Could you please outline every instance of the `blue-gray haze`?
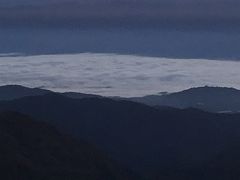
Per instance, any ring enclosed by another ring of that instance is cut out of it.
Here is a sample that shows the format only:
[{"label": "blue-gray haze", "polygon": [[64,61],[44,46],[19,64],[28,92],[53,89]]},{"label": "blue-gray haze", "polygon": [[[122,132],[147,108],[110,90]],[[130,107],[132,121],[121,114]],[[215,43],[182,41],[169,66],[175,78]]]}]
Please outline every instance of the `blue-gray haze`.
[{"label": "blue-gray haze", "polygon": [[150,28],[148,29],[133,29],[105,28],[40,28],[27,28],[29,27],[21,28],[11,27],[13,28],[0,28],[0,53],[21,53],[29,55],[32,54],[63,54],[87,52],[98,53],[138,54],[138,55],[164,57],[179,58],[196,58],[234,60],[240,59],[240,34],[237,32],[222,32],[200,31],[188,31],[166,30]]},{"label": "blue-gray haze", "polygon": [[0,5],[0,19],[1,24],[16,25],[28,24],[54,26],[73,26],[90,25],[107,26],[111,25],[136,26],[185,26],[203,28],[201,27],[219,28],[229,26],[234,27],[239,26],[239,22],[240,14],[239,10],[240,2],[237,0],[44,0],[40,1],[34,0],[1,0]]},{"label": "blue-gray haze", "polygon": [[235,59],[240,59],[240,37],[239,33],[240,3],[238,0],[40,0],[0,0],[0,53],[10,53],[17,52],[27,54],[80,53],[81,52],[116,53],[181,58]]}]

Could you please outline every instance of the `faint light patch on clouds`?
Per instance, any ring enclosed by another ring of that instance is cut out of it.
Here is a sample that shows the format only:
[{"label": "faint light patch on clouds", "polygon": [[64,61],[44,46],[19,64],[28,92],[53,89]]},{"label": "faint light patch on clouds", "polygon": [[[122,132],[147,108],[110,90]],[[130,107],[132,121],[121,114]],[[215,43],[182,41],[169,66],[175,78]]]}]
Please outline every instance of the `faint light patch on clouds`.
[{"label": "faint light patch on clouds", "polygon": [[102,54],[94,54],[82,53],[84,54],[60,55],[23,56],[13,57],[0,57],[0,85],[13,84],[18,84],[33,87],[42,87],[57,91],[73,91],[87,93],[99,94],[107,96],[141,96],[151,94],[155,94],[164,91],[172,92],[181,90],[192,87],[209,85],[210,86],[219,86],[234,87],[240,89],[240,61],[226,61],[195,59],[170,59],[164,58],[146,57],[130,55]]}]

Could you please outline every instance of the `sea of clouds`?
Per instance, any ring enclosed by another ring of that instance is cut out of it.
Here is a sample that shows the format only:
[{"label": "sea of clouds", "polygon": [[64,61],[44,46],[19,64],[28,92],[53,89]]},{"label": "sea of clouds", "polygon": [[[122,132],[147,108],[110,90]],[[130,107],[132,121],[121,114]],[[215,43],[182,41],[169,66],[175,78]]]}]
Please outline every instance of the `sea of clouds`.
[{"label": "sea of clouds", "polygon": [[234,61],[209,60],[199,59],[174,59],[154,57],[147,57],[131,55],[103,54],[83,53],[82,54],[60,55],[19,56],[0,56],[0,85],[13,84],[17,84],[32,87],[40,87],[57,91],[73,91],[77,92],[98,94],[106,96],[122,96],[126,97],[147,95],[152,94],[156,94],[163,91],[173,92],[178,91],[192,87],[203,86],[219,86],[240,88],[240,61]]}]

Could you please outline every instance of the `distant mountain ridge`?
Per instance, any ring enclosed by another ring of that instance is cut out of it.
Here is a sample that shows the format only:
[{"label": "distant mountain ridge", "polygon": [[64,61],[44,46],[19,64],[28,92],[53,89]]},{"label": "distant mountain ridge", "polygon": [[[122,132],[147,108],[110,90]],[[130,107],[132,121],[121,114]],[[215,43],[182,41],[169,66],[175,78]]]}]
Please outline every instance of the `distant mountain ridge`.
[{"label": "distant mountain ridge", "polygon": [[101,96],[95,95],[87,94],[71,92],[60,93],[47,90],[40,88],[31,88],[18,85],[7,85],[5,86],[0,86],[0,101],[3,100],[12,100],[30,96],[38,96],[45,95],[51,93],[56,93],[61,94],[67,97],[74,98],[100,97]]},{"label": "distant mountain ridge", "polygon": [[154,95],[142,97],[131,98],[127,99],[129,100],[142,103],[152,106],[168,106],[182,109],[191,107],[201,109],[206,111],[217,112],[235,113],[240,112],[240,90],[232,88],[218,87],[210,87],[206,86],[202,87],[193,88],[179,92],[162,95]]},{"label": "distant mountain ridge", "polygon": [[165,93],[162,95],[153,95],[141,97],[124,98],[120,97],[103,97],[98,95],[81,93],[77,92],[70,92],[60,93],[47,90],[39,88],[28,88],[23,86],[15,85],[8,85],[6,86],[0,86],[0,101],[5,100],[12,100],[30,96],[34,96],[45,95],[50,93],[54,93],[63,95],[63,96],[75,99],[90,98],[107,98],[117,100],[124,100],[136,102],[145,104],[151,106],[158,106],[158,108],[170,107],[184,109],[189,108],[193,108],[200,109],[205,111],[221,113],[236,113],[240,112],[240,90],[232,88],[220,87],[207,87],[209,86],[192,88],[180,92],[172,93]]},{"label": "distant mountain ridge", "polygon": [[20,98],[30,96],[34,96],[43,95],[49,93],[51,93],[51,91],[38,88],[30,88],[18,85],[7,85],[5,86],[1,86],[0,89],[0,100],[11,100]]}]

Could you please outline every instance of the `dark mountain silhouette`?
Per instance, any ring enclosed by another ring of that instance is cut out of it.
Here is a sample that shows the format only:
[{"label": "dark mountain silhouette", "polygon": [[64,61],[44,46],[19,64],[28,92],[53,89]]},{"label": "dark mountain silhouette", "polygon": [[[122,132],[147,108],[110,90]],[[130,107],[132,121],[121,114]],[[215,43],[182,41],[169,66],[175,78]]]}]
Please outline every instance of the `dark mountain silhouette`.
[{"label": "dark mountain silhouette", "polygon": [[[21,98],[29,96],[37,96],[51,93],[55,93],[52,91],[39,88],[31,88],[18,85],[7,85],[5,86],[0,86],[0,101],[3,100],[12,100]],[[102,97],[97,95],[79,93],[75,92],[66,92],[64,93],[58,93],[67,97],[80,99],[83,98],[98,97]]]},{"label": "dark mountain silhouette", "polygon": [[142,103],[153,106],[168,106],[178,108],[187,108],[192,107],[200,109],[207,111],[216,112],[240,112],[240,90],[235,89],[233,88],[213,87],[209,87],[205,86],[205,87],[192,88],[181,92],[174,93],[163,95],[153,95],[149,96],[132,98],[128,99],[129,100]]},{"label": "dark mountain silhouette", "polygon": [[[175,93],[159,95],[153,95],[142,97],[125,98],[117,97],[108,97],[116,100],[124,100],[137,102],[152,106],[160,106],[161,110],[162,108],[171,107],[185,109],[190,107],[212,112],[233,113],[240,112],[240,90],[232,88],[216,87],[210,87],[204,86],[206,87],[201,87],[193,88],[179,92]],[[17,85],[8,85],[6,86],[0,86],[0,100],[10,100],[17,99],[29,96],[36,96],[48,94],[54,92],[46,90],[39,88],[30,88]],[[90,98],[104,98],[101,96],[97,95],[80,93],[76,92],[67,92],[63,93],[55,93],[68,97],[75,99]]]},{"label": "dark mountain silhouette", "polygon": [[81,93],[75,92],[66,92],[64,93],[60,93],[63,95],[67,97],[76,99],[89,98],[93,98],[93,97],[97,98],[101,98],[102,97],[98,95],[88,94]]},{"label": "dark mountain silhouette", "polygon": [[64,180],[68,179],[75,180],[83,179],[88,180],[118,180],[133,179],[130,174],[130,173],[121,168],[117,165],[104,154],[85,142],[83,141],[78,141],[60,133],[54,128],[42,122],[36,122],[29,117],[15,112],[5,112],[0,114],[0,165],[1,173],[0,175],[1,179],[10,180]]},{"label": "dark mountain silhouette", "polygon": [[30,115],[39,120],[42,119],[51,124],[56,126],[59,130],[69,133],[77,137],[82,138],[95,145],[110,154],[112,158],[116,160],[131,169],[158,179],[194,179],[201,180],[226,179],[231,180],[239,178],[240,159],[238,155],[238,144],[240,144],[240,114],[217,114],[205,112],[192,108],[182,110],[171,108],[156,108],[137,103],[125,101],[120,101],[103,98],[94,98],[74,99],[55,94],[48,94],[43,96],[33,97],[27,97],[11,101],[0,102],[0,110],[12,110],[21,112]]},{"label": "dark mountain silhouette", "polygon": [[42,95],[52,92],[50,91],[38,88],[30,88],[18,85],[7,85],[5,86],[1,86],[0,89],[0,100],[11,100],[20,98],[28,96],[35,96]]}]

